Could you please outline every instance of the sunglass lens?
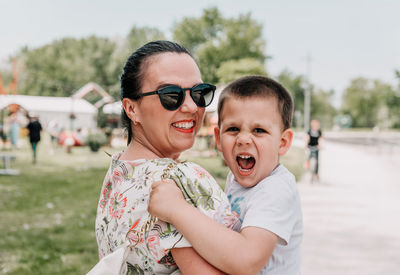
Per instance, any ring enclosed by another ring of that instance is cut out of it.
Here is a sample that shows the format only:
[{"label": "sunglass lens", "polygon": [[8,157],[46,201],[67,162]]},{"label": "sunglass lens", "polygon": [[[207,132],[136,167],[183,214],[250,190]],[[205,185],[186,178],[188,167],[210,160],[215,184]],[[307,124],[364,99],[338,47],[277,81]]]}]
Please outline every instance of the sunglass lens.
[{"label": "sunglass lens", "polygon": [[192,91],[192,95],[191,93],[194,102],[200,107],[206,107],[212,102],[214,94],[215,89],[214,86],[207,84],[198,84]]},{"label": "sunglass lens", "polygon": [[179,87],[167,87],[163,92],[159,94],[160,100],[163,106],[168,110],[176,110],[182,104],[184,95],[182,91],[181,92]]}]

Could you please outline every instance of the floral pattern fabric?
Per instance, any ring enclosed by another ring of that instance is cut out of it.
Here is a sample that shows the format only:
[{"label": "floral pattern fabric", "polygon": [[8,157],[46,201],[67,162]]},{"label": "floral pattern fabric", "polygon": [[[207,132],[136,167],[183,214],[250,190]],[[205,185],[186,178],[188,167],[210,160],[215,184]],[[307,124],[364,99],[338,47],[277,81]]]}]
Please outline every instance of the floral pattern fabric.
[{"label": "floral pattern fabric", "polygon": [[100,259],[114,251],[126,242],[130,243],[130,252],[127,259],[128,274],[170,274],[178,269],[170,253],[171,248],[191,247],[190,243],[177,231],[173,225],[158,220],[154,225],[148,228],[144,227],[150,216],[147,209],[151,185],[154,181],[159,181],[163,177],[173,179],[182,191],[187,201],[195,206],[201,211],[218,222],[230,228],[240,226],[237,218],[232,212],[228,201],[224,193],[211,175],[201,167],[191,162],[176,163],[170,158],[147,160],[143,159],[132,161],[119,160],[121,153],[113,155],[110,167],[105,177],[102,188],[98,205],[96,221],[96,236],[98,244],[98,250]]}]

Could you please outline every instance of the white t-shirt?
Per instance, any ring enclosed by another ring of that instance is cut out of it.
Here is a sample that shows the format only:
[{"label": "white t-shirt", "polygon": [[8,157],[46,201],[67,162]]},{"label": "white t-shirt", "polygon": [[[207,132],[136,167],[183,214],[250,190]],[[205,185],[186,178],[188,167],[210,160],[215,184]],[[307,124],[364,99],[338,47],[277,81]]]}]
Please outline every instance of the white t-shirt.
[{"label": "white t-shirt", "polygon": [[225,191],[231,204],[232,210],[237,213],[242,224],[241,230],[246,227],[253,226],[266,229],[272,232],[278,236],[278,241],[271,257],[259,274],[268,274],[285,275],[300,274],[301,260],[301,244],[303,232],[303,225],[300,199],[296,184],[295,178],[283,165],[279,165],[270,175],[251,188],[245,188],[236,182],[232,173],[228,174]]}]

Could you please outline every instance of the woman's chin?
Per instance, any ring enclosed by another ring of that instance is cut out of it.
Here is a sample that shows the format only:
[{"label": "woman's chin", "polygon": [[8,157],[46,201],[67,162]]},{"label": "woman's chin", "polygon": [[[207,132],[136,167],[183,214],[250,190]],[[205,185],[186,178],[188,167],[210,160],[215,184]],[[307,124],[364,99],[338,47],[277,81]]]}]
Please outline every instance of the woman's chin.
[{"label": "woman's chin", "polygon": [[177,144],[176,148],[177,148],[179,153],[181,153],[192,148],[194,144],[194,140],[192,139],[188,139],[186,140],[182,140],[178,143]]}]

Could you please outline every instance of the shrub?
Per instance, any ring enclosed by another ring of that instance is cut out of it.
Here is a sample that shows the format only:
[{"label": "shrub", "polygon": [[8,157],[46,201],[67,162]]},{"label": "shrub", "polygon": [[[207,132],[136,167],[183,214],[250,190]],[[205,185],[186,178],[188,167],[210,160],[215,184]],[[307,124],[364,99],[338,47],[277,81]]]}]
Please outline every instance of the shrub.
[{"label": "shrub", "polygon": [[92,133],[94,134],[89,134],[86,140],[86,146],[87,144],[92,152],[97,152],[100,148],[102,146],[106,144],[107,144],[107,139],[105,134],[101,133]]}]

